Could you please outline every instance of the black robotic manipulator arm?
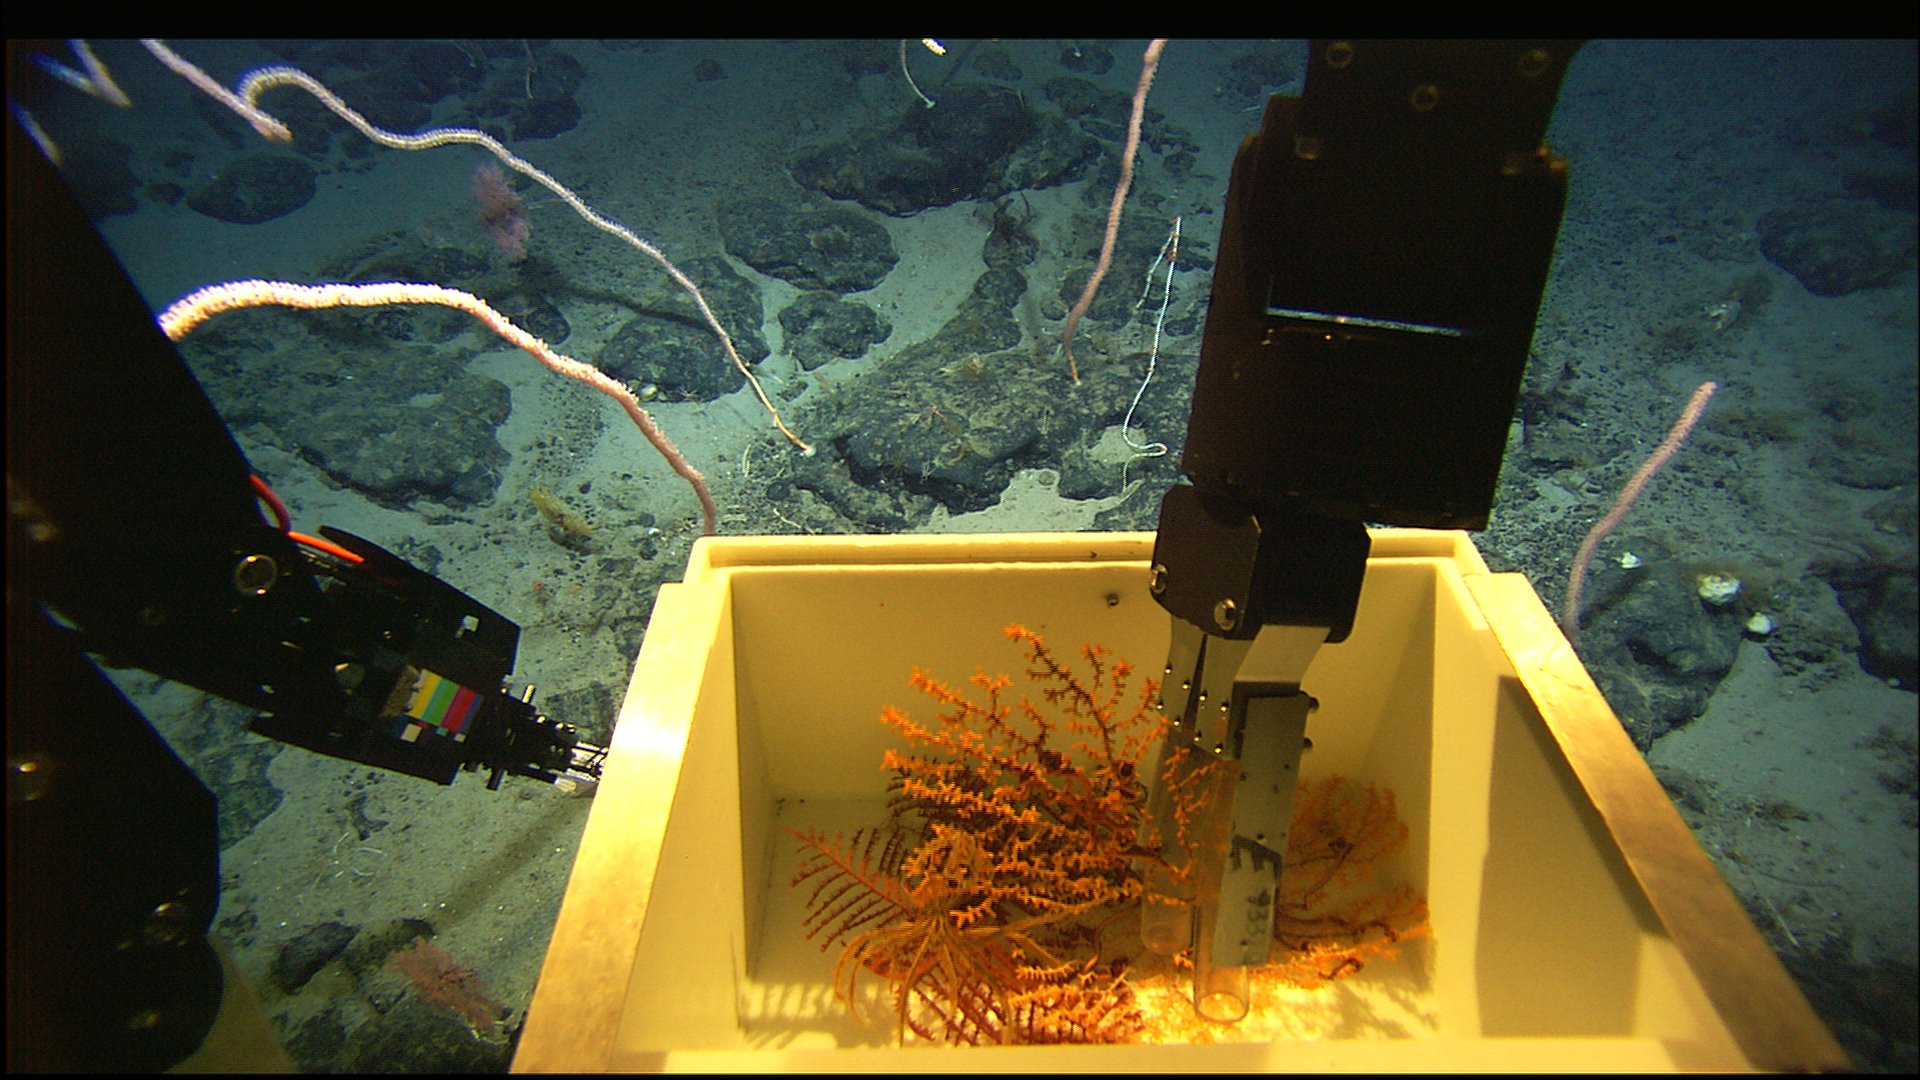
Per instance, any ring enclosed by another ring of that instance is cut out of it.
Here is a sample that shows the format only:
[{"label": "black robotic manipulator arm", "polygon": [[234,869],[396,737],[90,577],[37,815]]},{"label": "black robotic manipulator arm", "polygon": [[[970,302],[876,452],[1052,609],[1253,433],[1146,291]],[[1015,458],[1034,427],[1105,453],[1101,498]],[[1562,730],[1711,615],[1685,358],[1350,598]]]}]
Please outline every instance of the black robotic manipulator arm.
[{"label": "black robotic manipulator arm", "polygon": [[1167,955],[1192,946],[1195,1006],[1210,1019],[1231,1023],[1248,1010],[1248,970],[1266,962],[1311,699],[1300,683],[1320,645],[1345,640],[1355,619],[1370,545],[1367,524],[1481,530],[1489,516],[1564,204],[1567,170],[1543,139],[1575,41],[1311,41],[1302,95],[1271,98],[1259,132],[1242,142],[1228,191],[1182,466],[1189,483],[1172,487],[1163,498],[1148,587],[1171,616],[1173,634],[1163,691],[1170,729],[1147,809],[1158,837],[1176,837],[1166,766],[1187,774],[1221,758],[1237,763],[1233,782],[1209,804],[1188,882],[1149,882],[1183,903],[1146,905],[1142,939]]},{"label": "black robotic manipulator arm", "polygon": [[326,527],[323,546],[297,542],[286,521],[269,520],[242,452],[117,262],[45,159],[9,120],[9,599],[58,627],[47,639],[207,691],[257,710],[252,731],[322,753],[448,784],[464,769],[485,769],[493,788],[508,774],[568,785],[592,783],[603,754],[505,688],[517,650],[518,626],[466,594],[363,539]]},{"label": "black robotic manipulator arm", "polygon": [[490,788],[510,774],[591,791],[605,754],[507,689],[519,627],[466,594],[359,537],[323,527],[324,543],[298,542],[278,509],[271,521],[244,456],[142,298],[17,116],[7,120],[7,452],[8,1058],[10,1070],[148,1071],[171,1067],[203,1044],[223,1001],[222,965],[206,937],[221,895],[215,799],[90,658],[145,670],[251,707],[254,732],[333,756],[448,784],[464,770],[486,770]]}]

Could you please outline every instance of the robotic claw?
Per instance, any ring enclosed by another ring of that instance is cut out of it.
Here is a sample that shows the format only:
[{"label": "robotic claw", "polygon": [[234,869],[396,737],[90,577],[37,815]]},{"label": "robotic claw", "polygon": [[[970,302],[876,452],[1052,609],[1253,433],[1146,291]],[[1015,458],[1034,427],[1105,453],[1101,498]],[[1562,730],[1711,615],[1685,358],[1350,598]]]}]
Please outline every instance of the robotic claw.
[{"label": "robotic claw", "polygon": [[[461,591],[364,539],[327,527],[317,539],[293,531],[286,510],[257,476],[133,288],[41,154],[10,121],[9,221],[14,221],[9,304],[9,610],[45,645],[143,669],[256,709],[253,732],[319,752],[449,785],[462,769],[485,769],[492,789],[508,774],[579,788],[596,782],[604,749],[580,743],[572,727],[555,723],[505,688],[517,651],[518,626]],[[72,318],[72,297],[87,297],[86,319]]]},{"label": "robotic claw", "polygon": [[1166,877],[1148,885],[1188,904],[1147,904],[1146,946],[1165,955],[1193,947],[1195,1008],[1212,1021],[1235,1022],[1249,1011],[1249,969],[1266,963],[1308,720],[1317,702],[1301,687],[1319,647],[1344,641],[1354,623],[1370,545],[1365,525],[1485,529],[1564,203],[1567,171],[1543,138],[1575,42],[1311,42],[1303,94],[1271,98],[1259,133],[1244,140],[1232,172],[1182,466],[1191,483],[1169,489],[1161,508],[1149,589],[1173,619],[1162,706],[1172,721],[1147,809],[1158,838],[1175,837],[1171,788],[1204,781],[1195,772],[1212,766],[1205,818],[1191,844],[1194,869],[1185,895]]},{"label": "robotic claw", "polygon": [[[8,1062],[21,1070],[147,1071],[171,1067],[202,1044],[222,1003],[222,966],[206,936],[221,892],[215,800],[88,657],[145,670],[254,708],[254,732],[333,756],[448,784],[463,770],[486,770],[490,788],[510,774],[586,791],[597,783],[604,753],[506,687],[517,649],[519,627],[459,590],[367,541],[329,528],[318,538],[295,534],[118,263],[18,119],[8,120],[7,433]],[[9,63],[10,77],[34,67]]]}]

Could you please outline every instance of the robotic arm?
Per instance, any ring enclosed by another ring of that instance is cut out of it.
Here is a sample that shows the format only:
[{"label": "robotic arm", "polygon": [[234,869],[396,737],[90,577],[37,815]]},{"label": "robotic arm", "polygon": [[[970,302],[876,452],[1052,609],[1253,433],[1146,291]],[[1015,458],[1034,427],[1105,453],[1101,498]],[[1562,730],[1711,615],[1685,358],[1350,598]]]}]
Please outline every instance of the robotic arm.
[{"label": "robotic arm", "polygon": [[10,1068],[124,1072],[167,1069],[201,1045],[221,1004],[222,968],[206,937],[220,894],[214,799],[87,656],[159,674],[257,709],[253,731],[316,751],[448,784],[464,769],[485,769],[494,788],[506,774],[590,788],[605,754],[504,686],[515,659],[519,628],[471,597],[364,540],[330,529],[321,541],[291,533],[278,505],[270,522],[243,455],[131,283],[17,118],[8,120],[7,433],[8,1058]]},{"label": "robotic arm", "polygon": [[[1172,728],[1163,747],[1181,778],[1224,758],[1196,848],[1192,905],[1147,905],[1146,944],[1166,954],[1193,945],[1196,1008],[1214,1021],[1234,1022],[1248,1010],[1247,969],[1266,963],[1308,714],[1317,706],[1300,684],[1320,645],[1346,639],[1357,607],[1369,548],[1366,524],[1478,530],[1486,526],[1563,207],[1567,169],[1542,141],[1575,42],[1315,42],[1311,43],[1303,96],[1271,98],[1259,132],[1243,142],[1232,172],[1182,467],[1191,484],[1172,487],[1162,504],[1149,588],[1172,617],[1173,638],[1163,690]],[[1175,836],[1163,761],[1148,805],[1161,837]]]},{"label": "robotic arm", "polygon": [[320,541],[291,532],[283,509],[250,471],[238,447],[125,275],[41,154],[9,123],[9,603],[53,624],[49,639],[198,688],[258,710],[254,732],[320,752],[449,785],[463,768],[485,768],[492,788],[508,773],[568,785],[592,783],[602,754],[504,688],[517,651],[518,626],[458,590],[363,539],[329,528]]}]

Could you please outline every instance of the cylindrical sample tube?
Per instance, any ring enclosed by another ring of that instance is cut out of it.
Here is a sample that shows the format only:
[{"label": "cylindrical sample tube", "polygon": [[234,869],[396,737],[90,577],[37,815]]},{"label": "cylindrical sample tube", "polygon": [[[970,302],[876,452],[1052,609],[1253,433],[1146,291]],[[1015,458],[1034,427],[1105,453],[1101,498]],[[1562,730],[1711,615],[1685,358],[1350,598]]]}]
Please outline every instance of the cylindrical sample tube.
[{"label": "cylindrical sample tube", "polygon": [[1194,957],[1194,973],[1193,992],[1196,1012],[1204,1019],[1221,1024],[1233,1024],[1244,1018],[1251,1008],[1250,967],[1244,966],[1213,966],[1206,949],[1196,949]]},{"label": "cylindrical sample tube", "polygon": [[1192,951],[1193,975],[1193,997],[1197,1014],[1216,1023],[1234,1023],[1247,1016],[1251,1000],[1249,968],[1243,965],[1218,966],[1213,963],[1213,941],[1219,912],[1224,856],[1231,839],[1231,813],[1238,770],[1231,761],[1213,769],[1205,812],[1196,831]]},{"label": "cylindrical sample tube", "polygon": [[[1172,899],[1170,890],[1161,891],[1154,888],[1155,870],[1149,870],[1147,876],[1149,883],[1148,894],[1142,903],[1140,935],[1143,947],[1157,955],[1171,957],[1192,944],[1192,908],[1190,903]],[[1167,902],[1155,901],[1156,896],[1170,898]]]}]

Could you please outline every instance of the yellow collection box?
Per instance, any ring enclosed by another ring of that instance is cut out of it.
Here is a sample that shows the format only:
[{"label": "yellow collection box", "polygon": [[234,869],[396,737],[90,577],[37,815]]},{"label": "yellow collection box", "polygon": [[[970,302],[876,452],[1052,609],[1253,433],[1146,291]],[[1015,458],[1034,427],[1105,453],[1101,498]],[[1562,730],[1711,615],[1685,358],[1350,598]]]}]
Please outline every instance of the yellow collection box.
[{"label": "yellow collection box", "polygon": [[1317,654],[1302,687],[1318,699],[1303,777],[1336,773],[1392,790],[1410,835],[1395,870],[1427,896],[1432,933],[1345,982],[1255,1009],[1290,1013],[1205,1044],[999,1047],[895,1046],[891,1017],[860,1023],[833,995],[834,957],[801,931],[807,891],[790,885],[798,855],[788,827],[847,831],[884,820],[887,775],[879,760],[899,737],[877,719],[885,705],[929,715],[934,707],[906,682],[916,665],[956,684],[979,669],[1021,674],[1001,629],[1016,622],[1040,631],[1062,656],[1094,641],[1156,675],[1169,647],[1169,618],[1147,592],[1152,534],[716,538],[696,544],[683,582],[660,589],[515,1060],[518,1071],[1311,1071],[1837,1069],[1848,1063],[1693,838],[1524,577],[1490,573],[1464,532],[1388,530],[1377,532],[1351,637]]}]

